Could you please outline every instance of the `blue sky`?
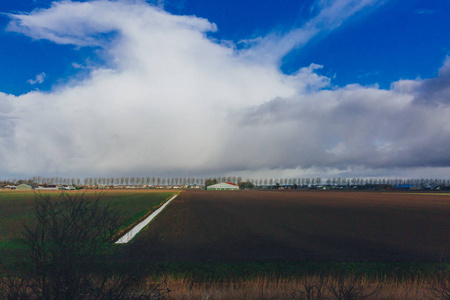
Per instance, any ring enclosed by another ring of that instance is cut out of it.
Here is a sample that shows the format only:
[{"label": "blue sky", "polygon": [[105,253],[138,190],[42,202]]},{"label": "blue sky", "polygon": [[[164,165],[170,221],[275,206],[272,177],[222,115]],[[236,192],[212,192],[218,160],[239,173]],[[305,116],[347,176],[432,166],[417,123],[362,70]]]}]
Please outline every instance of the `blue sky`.
[{"label": "blue sky", "polygon": [[318,176],[325,177],[447,177],[450,172],[450,68],[449,1],[352,0],[264,1],[207,1],[191,0],[146,2],[142,0],[52,1],[0,1],[0,172],[0,177],[55,176],[201,176],[284,177]]},{"label": "blue sky", "polygon": [[389,88],[391,83],[400,79],[430,78],[435,76],[445,57],[450,51],[450,40],[447,30],[450,26],[450,21],[448,17],[450,10],[450,1],[416,1],[395,1],[389,2],[372,13],[361,17],[349,22],[331,34],[312,42],[304,48],[294,52],[287,58],[283,69],[287,71],[305,64],[309,61],[313,61],[324,66],[324,73],[330,76],[336,75],[334,83],[341,86],[349,83],[372,84],[378,84],[383,88]]},{"label": "blue sky", "polygon": [[[320,73],[332,78],[332,84],[339,86],[355,83],[366,85],[377,84],[382,88],[389,89],[391,83],[400,79],[430,78],[435,76],[450,50],[450,39],[448,33],[450,26],[450,2],[446,0],[425,1],[421,0],[402,1],[391,0],[364,13],[351,17],[339,28],[316,37],[299,49],[294,49],[282,59],[281,70],[288,75],[313,62],[324,66]],[[82,63],[88,58],[93,65],[105,63],[92,47],[77,48],[72,45],[59,45],[43,40],[34,40],[20,34],[4,31],[9,19],[8,15],[1,15],[0,20],[1,31],[0,36],[0,91],[18,95],[37,89],[45,91],[50,90],[53,85],[63,82],[80,73],[80,69],[74,68],[72,62]],[[182,1],[167,1],[163,4],[166,11],[181,15],[193,15],[207,19],[217,25],[219,30],[209,36],[222,40],[230,40],[236,43],[244,39],[249,39],[275,31],[282,32],[303,24],[318,12],[316,1],[202,1],[184,0]],[[35,9],[48,8],[51,1],[1,1],[0,11],[4,13],[29,12]],[[30,84],[28,80],[32,80],[43,71],[46,75],[43,83]]]}]

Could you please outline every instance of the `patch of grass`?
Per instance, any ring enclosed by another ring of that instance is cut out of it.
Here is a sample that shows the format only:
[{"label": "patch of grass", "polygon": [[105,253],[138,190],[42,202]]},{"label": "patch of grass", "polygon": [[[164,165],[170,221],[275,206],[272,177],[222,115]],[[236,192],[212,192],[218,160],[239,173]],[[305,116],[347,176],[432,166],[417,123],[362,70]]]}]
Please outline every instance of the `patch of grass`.
[{"label": "patch of grass", "polygon": [[[351,287],[352,283],[365,294],[375,293],[368,299],[431,299],[430,288],[437,285],[430,281],[439,269],[443,268],[443,264],[421,263],[346,263],[286,261],[282,262],[246,263],[175,263],[138,265],[147,269],[139,271],[149,275],[149,282],[157,282],[167,278],[167,286],[171,291],[166,298],[171,299],[293,299],[317,299],[313,298],[305,298],[305,288],[318,282],[322,282],[322,299],[334,299],[330,287]],[[126,272],[134,272],[133,268],[123,266],[122,270]]]},{"label": "patch of grass", "polygon": [[21,248],[21,243],[20,245],[19,241],[13,239],[11,240],[5,240],[1,241],[1,248],[5,249],[9,249],[14,250],[20,248]]},{"label": "patch of grass", "polygon": [[121,222],[122,225],[119,230],[122,231],[126,230],[142,220],[143,219],[150,214],[165,202],[165,201],[175,193],[169,192],[164,192],[162,193],[154,193],[150,198],[148,193],[143,193],[127,194],[115,196],[111,199],[111,205],[119,211],[122,219]]},{"label": "patch of grass", "polygon": [[[2,257],[0,265],[10,260],[11,253],[15,251],[20,251],[22,246],[17,240],[23,229],[23,224],[32,222],[33,218],[32,211],[34,206],[35,192],[31,191],[0,191],[0,257]],[[100,192],[103,195],[102,202],[111,204],[119,213],[120,221],[122,225],[120,230],[125,230],[153,211],[159,206],[168,198],[176,192],[172,191],[136,190],[131,191],[123,190],[115,190],[102,192],[89,190],[85,192],[88,199],[90,198],[94,199]],[[46,191],[41,194],[48,194],[56,198],[62,191]],[[68,193],[72,194],[81,193],[80,191],[69,191]]]},{"label": "patch of grass", "polygon": [[[249,279],[243,279],[235,281],[206,282],[200,282],[194,281],[188,278],[173,278],[169,276],[167,279],[167,285],[172,291],[163,298],[168,299],[181,299],[185,300],[194,299],[337,299],[330,290],[330,287],[337,286],[341,284],[335,277],[320,277],[310,276],[303,278],[286,278],[276,280],[262,276]],[[400,281],[390,280],[372,280],[364,278],[358,278],[352,282],[356,288],[364,292],[358,295],[357,293],[349,294],[347,298],[342,297],[341,299],[365,299],[378,300],[393,299],[397,300],[404,299],[412,299],[421,300],[434,299],[429,291],[429,284],[423,281],[413,280]],[[344,283],[351,283],[352,277],[344,278]],[[372,294],[367,298],[361,297],[365,294]],[[311,291],[311,287],[316,287],[312,290]]]}]

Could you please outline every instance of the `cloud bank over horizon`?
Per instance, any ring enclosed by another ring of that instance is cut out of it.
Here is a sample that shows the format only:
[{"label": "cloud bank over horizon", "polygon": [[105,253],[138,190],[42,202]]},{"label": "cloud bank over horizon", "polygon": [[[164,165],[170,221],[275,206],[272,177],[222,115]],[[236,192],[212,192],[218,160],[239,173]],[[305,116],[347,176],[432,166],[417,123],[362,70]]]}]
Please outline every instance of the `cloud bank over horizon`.
[{"label": "cloud bank over horizon", "polygon": [[436,78],[394,81],[389,90],[355,84],[339,87],[332,86],[328,77],[317,74],[321,66],[313,63],[288,76],[280,70],[279,60],[290,51],[322,33],[335,29],[354,14],[373,7],[385,1],[340,1],[321,1],[321,12],[300,28],[294,29],[283,35],[268,34],[244,49],[239,49],[231,42],[217,41],[207,36],[209,32],[220,30],[214,23],[200,17],[175,15],[141,1],[124,1],[54,2],[50,8],[12,16],[7,30],[23,34],[33,39],[78,47],[96,47],[107,63],[100,67],[78,66],[91,71],[87,75],[56,86],[49,92],[34,91],[18,97],[0,92],[0,176],[111,176],[136,175],[181,176],[239,175],[248,176],[301,176],[305,174],[342,174],[350,176],[442,176],[450,173],[450,121],[450,58],[446,58]]}]

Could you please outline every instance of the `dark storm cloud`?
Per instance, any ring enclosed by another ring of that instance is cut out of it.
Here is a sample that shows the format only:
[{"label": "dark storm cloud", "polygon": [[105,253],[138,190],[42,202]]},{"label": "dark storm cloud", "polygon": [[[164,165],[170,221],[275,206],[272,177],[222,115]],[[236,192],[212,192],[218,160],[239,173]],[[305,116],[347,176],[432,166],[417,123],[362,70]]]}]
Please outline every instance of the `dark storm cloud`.
[{"label": "dark storm cloud", "polygon": [[[350,88],[331,91],[321,91],[314,94],[289,98],[278,98],[251,109],[240,117],[242,126],[253,129],[254,133],[250,138],[257,136],[264,140],[265,152],[272,152],[272,167],[282,166],[294,168],[325,167],[344,169],[357,167],[370,168],[400,168],[450,166],[450,157],[447,152],[450,148],[449,107],[442,107],[438,109],[434,106],[425,107],[416,104],[411,95],[356,86]],[[264,136],[258,135],[260,131],[263,127]],[[424,82],[423,85],[429,86],[429,82]],[[284,155],[275,155],[276,151]]]},{"label": "dark storm cloud", "polygon": [[413,90],[416,95],[414,100],[416,103],[433,105],[442,104],[450,104],[450,59],[447,58],[442,68],[439,70],[438,77],[424,80],[419,84]]}]

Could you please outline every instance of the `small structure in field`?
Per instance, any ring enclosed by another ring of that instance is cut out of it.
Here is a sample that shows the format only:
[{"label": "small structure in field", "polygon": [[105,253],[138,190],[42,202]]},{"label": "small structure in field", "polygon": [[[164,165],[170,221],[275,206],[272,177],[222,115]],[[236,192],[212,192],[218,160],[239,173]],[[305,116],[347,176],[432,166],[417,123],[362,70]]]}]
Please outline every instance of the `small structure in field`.
[{"label": "small structure in field", "polygon": [[58,190],[75,190],[77,189],[73,186],[69,185],[60,185],[62,186],[58,186]]},{"label": "small structure in field", "polygon": [[55,185],[48,185],[46,186],[40,186],[35,189],[37,190],[58,190],[58,187]]},{"label": "small structure in field", "polygon": [[26,184],[19,184],[21,185],[17,185],[15,189],[20,190],[32,190],[34,187],[32,185]]},{"label": "small structure in field", "polygon": [[211,185],[207,187],[207,190],[239,190],[239,186],[233,183],[221,182],[223,183],[219,183],[212,185]]}]

